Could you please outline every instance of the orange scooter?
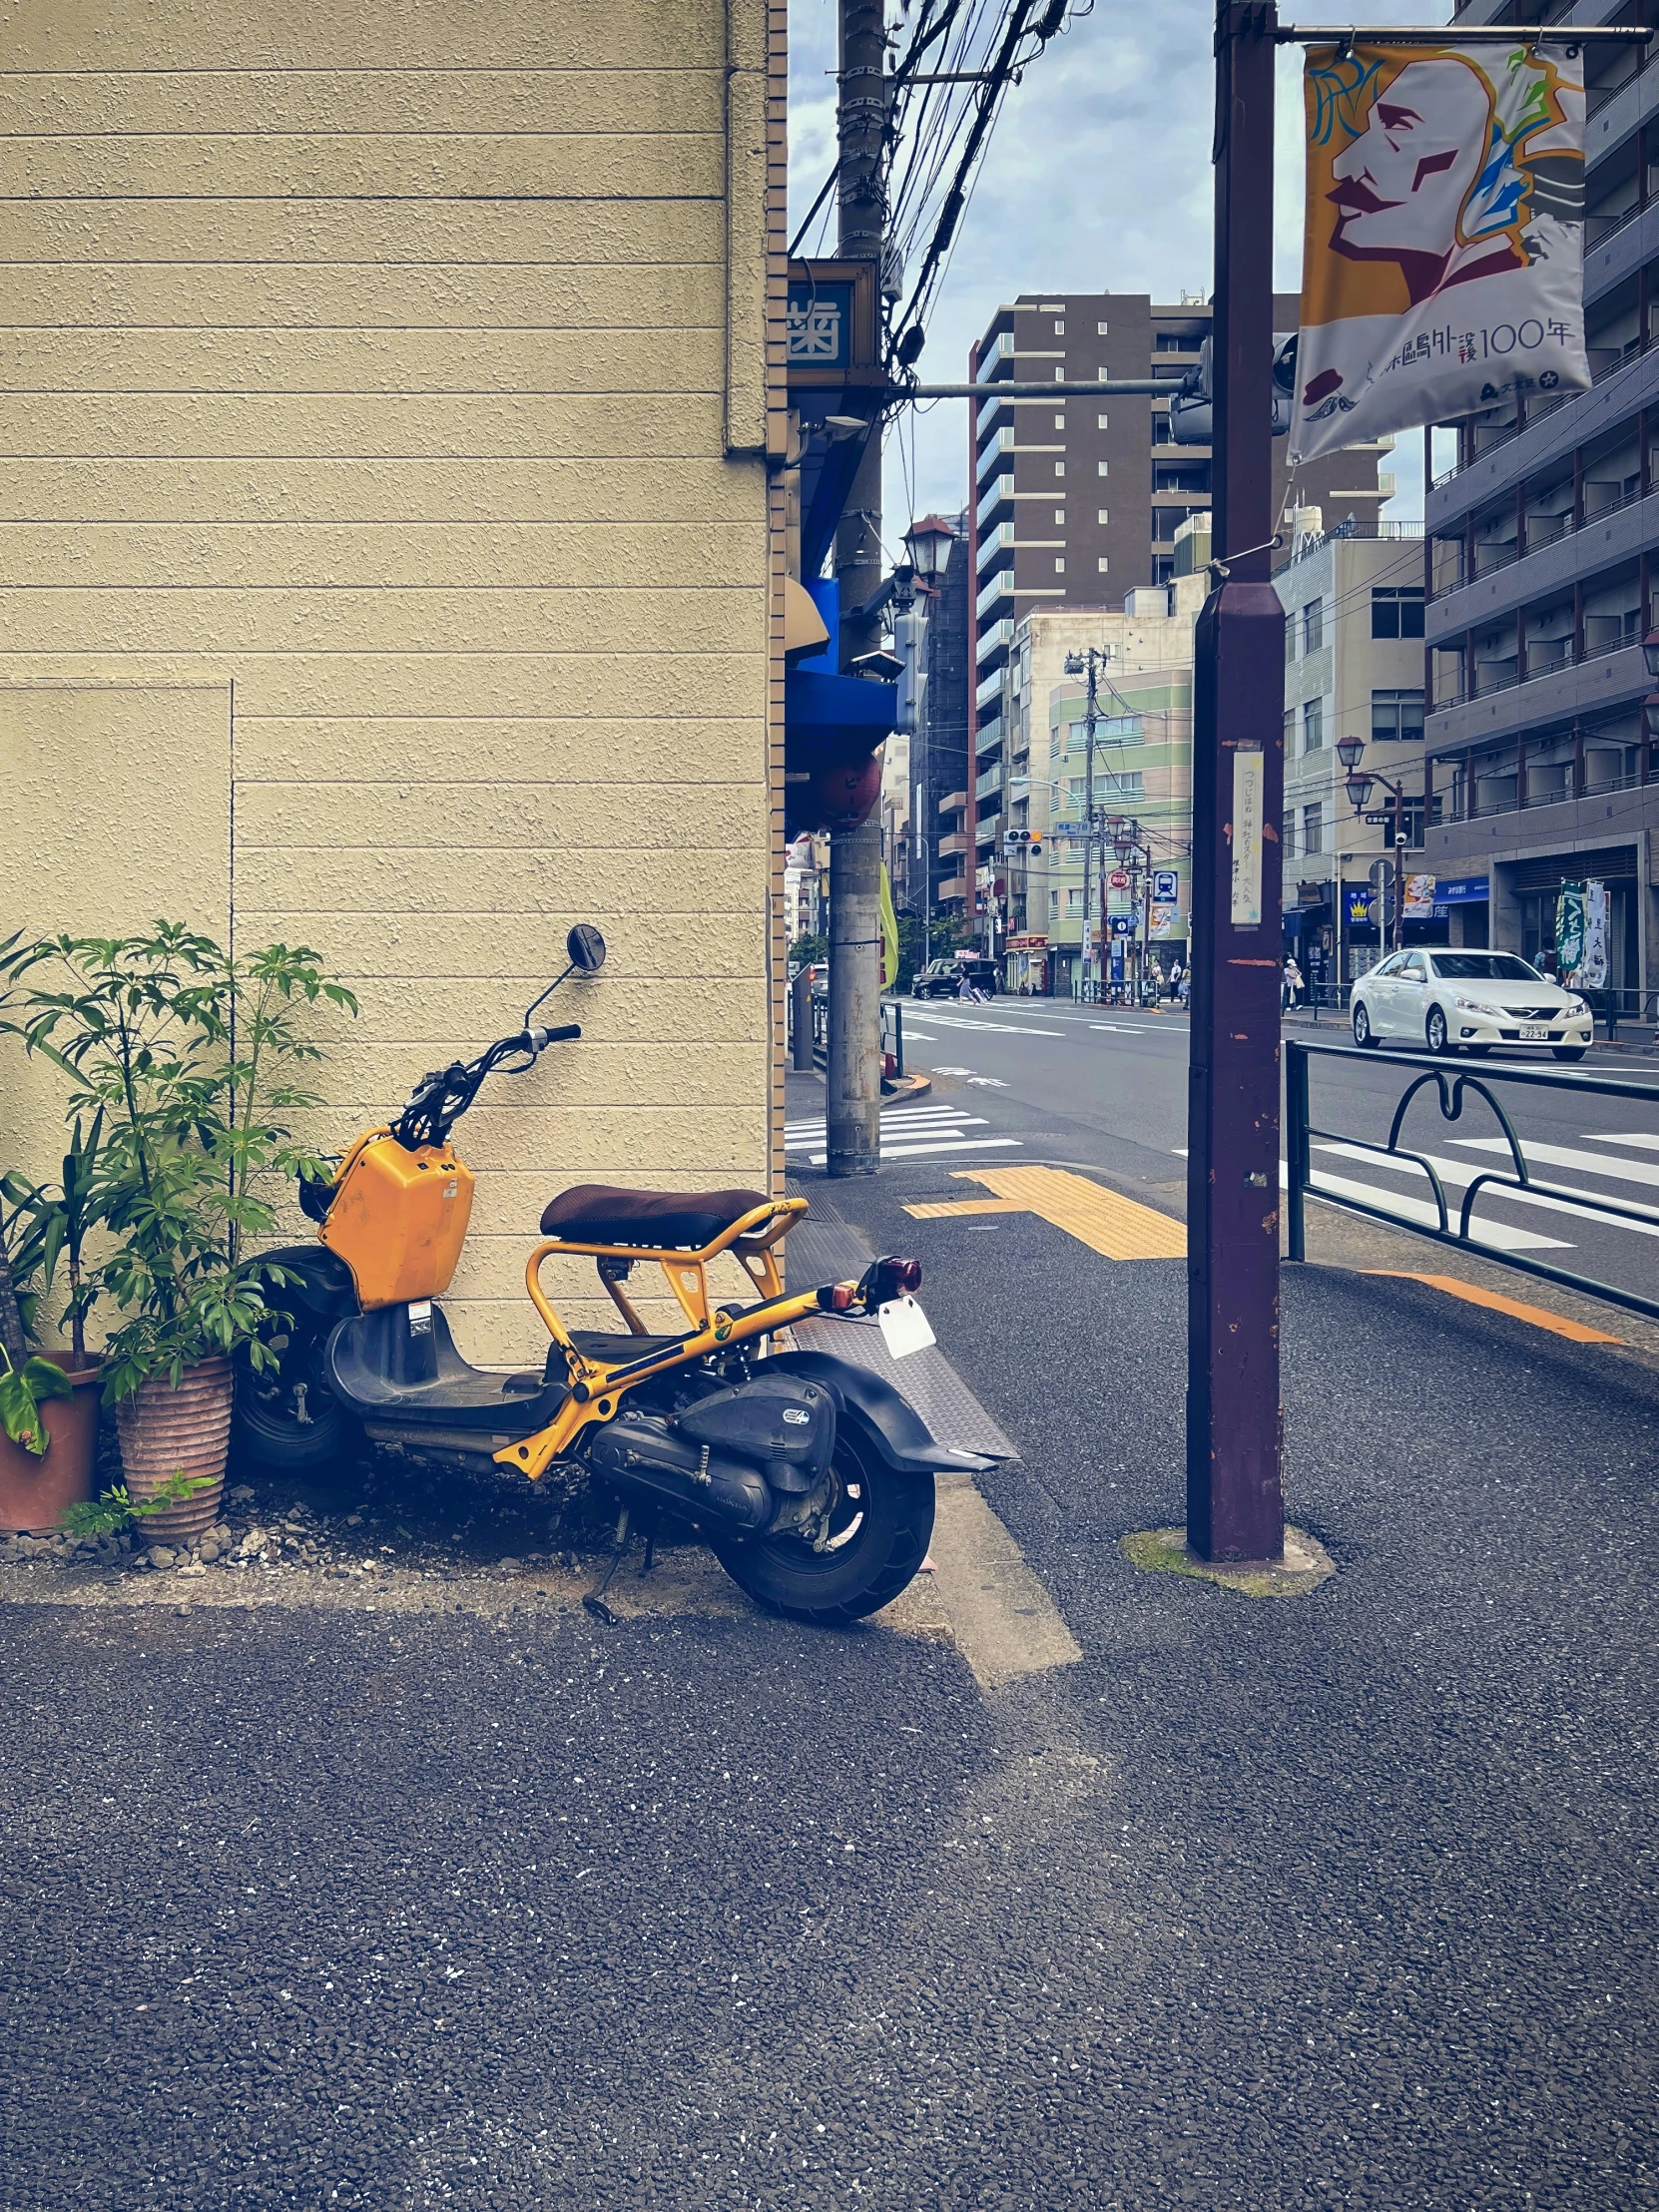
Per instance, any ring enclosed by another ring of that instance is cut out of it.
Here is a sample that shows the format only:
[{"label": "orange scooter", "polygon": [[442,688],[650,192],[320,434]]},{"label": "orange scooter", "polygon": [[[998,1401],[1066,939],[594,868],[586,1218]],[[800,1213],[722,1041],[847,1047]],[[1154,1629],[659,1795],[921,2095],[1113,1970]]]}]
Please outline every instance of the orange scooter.
[{"label": "orange scooter", "polygon": [[[687,1526],[707,1540],[733,1578],[764,1606],[813,1621],[851,1621],[886,1605],[911,1579],[928,1550],[936,1471],[984,1468],[992,1462],[939,1444],[900,1393],[867,1368],[817,1350],[775,1350],[770,1340],[800,1321],[830,1315],[878,1321],[896,1352],[932,1341],[914,1301],[921,1269],[914,1259],[880,1258],[858,1279],[788,1294],[778,1266],[781,1245],[808,1205],[753,1190],[641,1191],[592,1185],[567,1190],[546,1207],[526,1270],[526,1292],[551,1341],[542,1371],[506,1374],[469,1365],[456,1347],[442,1303],[467,1236],[474,1182],[450,1136],[490,1075],[527,1072],[551,1045],[580,1038],[580,1026],[532,1027],[532,1017],[569,974],[598,972],[606,956],[600,932],[583,923],[569,932],[567,969],[527,1010],[523,1030],[420,1080],[396,1121],[359,1136],[330,1184],[301,1184],[300,1204],[317,1225],[317,1242],[273,1253],[286,1275],[276,1371],[240,1367],[236,1423],[243,1452],[270,1467],[298,1471],[327,1462],[360,1431],[375,1440],[491,1461],[534,1482],[556,1463],[575,1461],[653,1533],[662,1520]],[[613,1334],[568,1329],[540,1285],[540,1269],[553,1254],[590,1256],[624,1327]],[[627,1295],[630,1276],[641,1265],[660,1268],[687,1324],[677,1335],[649,1333]],[[753,1302],[711,1304],[707,1270],[724,1253],[739,1262],[759,1295]]]}]

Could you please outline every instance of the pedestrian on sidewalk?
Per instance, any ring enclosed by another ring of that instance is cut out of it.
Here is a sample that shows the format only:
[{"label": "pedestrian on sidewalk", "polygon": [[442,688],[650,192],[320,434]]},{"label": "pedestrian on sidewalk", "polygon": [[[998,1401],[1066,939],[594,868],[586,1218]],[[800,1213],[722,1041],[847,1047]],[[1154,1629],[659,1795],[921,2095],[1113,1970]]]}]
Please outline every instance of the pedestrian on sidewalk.
[{"label": "pedestrian on sidewalk", "polygon": [[1191,969],[1187,968],[1180,974],[1178,986],[1178,995],[1179,1003],[1184,1009],[1190,1004],[1191,978]]},{"label": "pedestrian on sidewalk", "polygon": [[1183,971],[1181,959],[1177,955],[1169,973],[1167,988],[1172,1001],[1180,1002]]},{"label": "pedestrian on sidewalk", "polygon": [[1294,954],[1286,957],[1283,977],[1282,1010],[1291,1011],[1297,1007],[1303,986],[1303,976]]}]

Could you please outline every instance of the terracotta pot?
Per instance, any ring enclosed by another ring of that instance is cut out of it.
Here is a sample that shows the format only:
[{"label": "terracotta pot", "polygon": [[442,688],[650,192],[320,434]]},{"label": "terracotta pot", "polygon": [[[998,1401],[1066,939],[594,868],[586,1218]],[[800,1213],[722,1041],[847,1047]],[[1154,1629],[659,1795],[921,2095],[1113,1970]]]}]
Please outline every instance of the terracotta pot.
[{"label": "terracotta pot", "polygon": [[211,1484],[135,1523],[134,1534],[138,1542],[169,1542],[201,1533],[217,1521],[229,1449],[234,1389],[233,1365],[228,1358],[213,1358],[184,1371],[176,1390],[165,1375],[149,1380],[116,1406],[123,1470],[128,1491],[134,1499],[154,1497],[176,1472],[212,1478]]},{"label": "terracotta pot", "polygon": [[46,1455],[38,1457],[0,1432],[0,1529],[38,1533],[56,1530],[65,1506],[92,1498],[100,1414],[98,1368],[75,1370],[69,1353],[48,1352],[40,1355],[66,1371],[74,1387],[73,1399],[50,1399],[41,1410],[50,1441]]}]

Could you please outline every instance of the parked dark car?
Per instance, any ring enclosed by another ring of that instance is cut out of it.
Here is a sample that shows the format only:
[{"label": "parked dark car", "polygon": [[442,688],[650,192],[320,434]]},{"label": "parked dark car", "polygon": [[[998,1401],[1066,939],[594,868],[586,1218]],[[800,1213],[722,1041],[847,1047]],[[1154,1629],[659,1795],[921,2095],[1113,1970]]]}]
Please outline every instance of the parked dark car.
[{"label": "parked dark car", "polygon": [[957,997],[964,972],[973,985],[988,996],[994,995],[998,987],[996,964],[987,958],[941,958],[931,962],[912,977],[911,996],[918,999]]}]

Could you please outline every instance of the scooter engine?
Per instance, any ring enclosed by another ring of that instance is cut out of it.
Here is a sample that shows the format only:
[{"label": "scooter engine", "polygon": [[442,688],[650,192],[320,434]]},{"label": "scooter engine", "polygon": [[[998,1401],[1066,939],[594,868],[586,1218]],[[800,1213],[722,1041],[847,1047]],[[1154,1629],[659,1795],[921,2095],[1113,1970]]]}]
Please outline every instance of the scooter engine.
[{"label": "scooter engine", "polygon": [[832,1457],[835,1432],[834,1404],[823,1386],[803,1379],[758,1377],[696,1399],[673,1414],[623,1411],[594,1434],[587,1451],[592,1470],[626,1490],[644,1491],[700,1520],[715,1519],[733,1531],[758,1532],[795,1519],[821,1488]]}]

